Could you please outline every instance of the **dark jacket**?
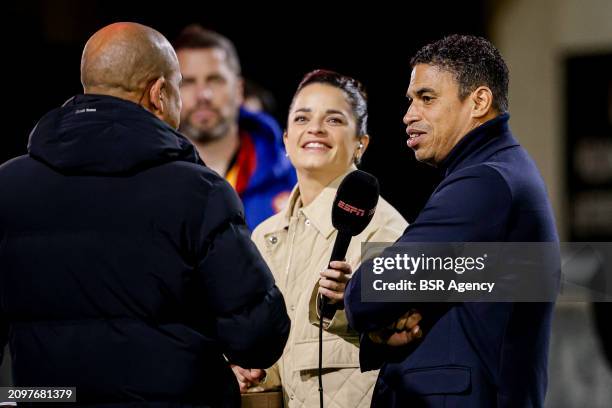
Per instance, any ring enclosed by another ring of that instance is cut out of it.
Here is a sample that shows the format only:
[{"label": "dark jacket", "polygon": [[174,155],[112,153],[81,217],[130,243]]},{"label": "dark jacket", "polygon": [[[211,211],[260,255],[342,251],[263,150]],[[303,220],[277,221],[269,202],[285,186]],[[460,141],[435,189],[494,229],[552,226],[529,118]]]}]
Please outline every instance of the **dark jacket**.
[{"label": "dark jacket", "polygon": [[202,164],[190,143],[181,135],[137,104],[108,96],[80,95],[44,116],[30,135],[29,152],[0,166],[0,351],[6,342],[6,331],[12,356],[14,384],[18,386],[75,386],[78,401],[123,406],[145,401],[160,406],[239,406],[239,388],[225,358],[244,367],[268,367],[281,356],[290,326],[283,299],[270,272],[250,238],[239,199],[228,183]]},{"label": "dark jacket", "polygon": [[[427,328],[423,339],[401,349],[392,349],[386,346],[374,346],[362,335],[361,366],[365,369],[376,368],[383,364],[373,399],[373,407],[411,406],[444,407],[502,407],[515,408],[543,406],[547,382],[547,361],[553,304],[549,303],[466,303],[454,304],[361,303],[361,271],[357,271],[347,288],[346,298],[347,316],[352,327],[362,333],[378,329],[392,322],[412,307],[422,310],[424,324],[435,318],[435,324]],[[465,136],[452,151],[441,166],[445,176],[413,224],[408,227],[399,242],[558,242],[554,220],[543,181],[533,161],[513,137],[508,127],[508,115],[504,114],[482,125]]]}]

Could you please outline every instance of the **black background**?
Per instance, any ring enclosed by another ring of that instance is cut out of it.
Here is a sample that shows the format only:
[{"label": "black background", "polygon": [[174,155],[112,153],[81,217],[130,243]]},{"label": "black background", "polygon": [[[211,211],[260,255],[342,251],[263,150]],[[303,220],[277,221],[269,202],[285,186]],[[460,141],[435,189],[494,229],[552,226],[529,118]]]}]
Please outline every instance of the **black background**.
[{"label": "black background", "polygon": [[410,70],[409,59],[422,45],[454,32],[486,36],[485,25],[488,12],[485,1],[459,2],[408,2],[391,5],[363,5],[316,2],[294,3],[285,7],[262,3],[244,5],[233,1],[225,4],[173,2],[162,4],[125,1],[110,1],[69,1],[21,2],[10,5],[4,19],[11,32],[5,38],[5,67],[8,71],[5,84],[10,98],[0,145],[0,163],[25,152],[29,132],[44,113],[80,92],[79,67],[82,48],[89,36],[104,25],[118,21],[135,21],[155,28],[172,40],[185,25],[195,22],[218,31],[233,40],[239,52],[245,77],[252,79],[272,91],[278,102],[277,117],[284,127],[288,104],[301,77],[314,68],[332,69],[355,77],[364,83],[369,95],[371,144],[361,167],[379,177],[383,195],[412,222],[440,178],[437,171],[414,160],[414,155],[406,146],[405,128],[401,121],[406,109],[405,92],[409,82]]}]

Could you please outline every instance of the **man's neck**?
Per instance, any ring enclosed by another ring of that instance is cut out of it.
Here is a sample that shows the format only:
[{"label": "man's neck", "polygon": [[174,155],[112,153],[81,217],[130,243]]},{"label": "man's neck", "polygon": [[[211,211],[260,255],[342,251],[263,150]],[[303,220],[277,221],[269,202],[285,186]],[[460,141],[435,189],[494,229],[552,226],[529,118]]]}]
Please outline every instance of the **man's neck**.
[{"label": "man's neck", "polygon": [[[485,116],[480,117],[473,120],[469,123],[467,125],[463,131],[461,136],[456,139],[453,145],[453,148],[466,136],[475,129],[478,128],[487,122],[495,118],[500,115],[500,114],[495,111],[489,111]],[[435,164],[434,167],[438,167]]]},{"label": "man's neck", "polygon": [[223,177],[224,177],[229,169],[230,163],[240,147],[240,140],[237,125],[229,131],[227,135],[219,138],[215,140],[203,143],[201,142],[193,142],[200,156],[207,166]]}]

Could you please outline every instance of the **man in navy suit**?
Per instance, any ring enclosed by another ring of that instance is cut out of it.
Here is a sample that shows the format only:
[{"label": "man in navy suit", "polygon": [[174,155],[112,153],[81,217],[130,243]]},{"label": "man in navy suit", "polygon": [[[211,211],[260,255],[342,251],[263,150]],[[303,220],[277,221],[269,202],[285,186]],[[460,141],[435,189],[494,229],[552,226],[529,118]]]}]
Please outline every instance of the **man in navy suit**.
[{"label": "man in navy suit", "polygon": [[[444,177],[413,224],[408,227],[399,242],[557,242],[558,238],[544,183],[533,161],[512,135],[509,129],[507,107],[508,70],[497,49],[485,39],[471,36],[452,35],[422,48],[411,61],[413,69],[408,90],[409,108],[404,118],[409,138],[407,142],[418,160],[442,169]],[[361,363],[363,370],[381,368],[372,403],[374,407],[543,407],[547,383],[547,360],[553,303],[389,303],[361,302],[361,268],[347,284],[345,302],[349,324],[362,334]],[[423,336],[407,345],[395,347],[400,336],[406,344],[421,334],[418,329],[396,334],[385,345],[372,342],[382,337],[365,334],[376,333],[413,308],[420,309]],[[351,273],[346,264],[342,272]]]}]

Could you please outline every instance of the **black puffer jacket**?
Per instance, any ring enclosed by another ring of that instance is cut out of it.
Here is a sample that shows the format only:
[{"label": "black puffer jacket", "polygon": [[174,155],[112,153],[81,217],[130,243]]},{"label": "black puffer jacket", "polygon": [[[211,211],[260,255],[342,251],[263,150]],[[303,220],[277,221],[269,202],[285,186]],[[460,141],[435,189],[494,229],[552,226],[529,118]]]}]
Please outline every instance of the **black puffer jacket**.
[{"label": "black puffer jacket", "polygon": [[8,338],[13,362],[14,383],[18,386],[76,386],[78,402],[117,406],[239,406],[238,386],[225,358],[244,367],[268,367],[281,355],[290,327],[283,299],[268,269],[251,240],[243,218],[242,204],[228,183],[202,164],[190,142],[137,104],[108,96],[80,95],[44,116],[30,135],[29,155],[11,160],[0,167],[0,353]]}]

